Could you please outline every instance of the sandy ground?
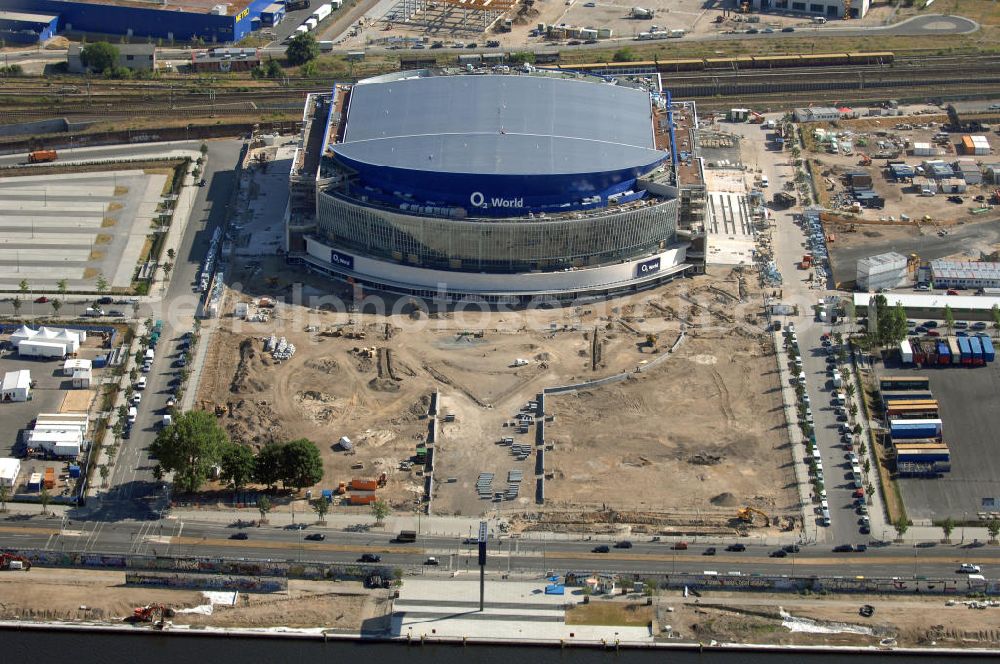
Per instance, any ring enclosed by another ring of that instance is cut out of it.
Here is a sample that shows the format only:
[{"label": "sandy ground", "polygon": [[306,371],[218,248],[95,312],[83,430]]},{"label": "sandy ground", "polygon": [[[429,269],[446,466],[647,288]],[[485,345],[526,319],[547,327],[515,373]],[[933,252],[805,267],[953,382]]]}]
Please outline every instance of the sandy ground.
[{"label": "sandy ground", "polygon": [[[133,587],[125,585],[123,572],[98,570],[44,569],[35,567],[28,572],[4,572],[0,579],[0,619],[65,620],[120,622],[138,606],[160,604],[175,609],[192,608],[209,603],[199,591]],[[260,594],[240,593],[234,607],[216,606],[212,615],[192,614],[177,614],[171,620],[173,624],[224,627],[320,627],[359,629],[367,622],[383,616],[388,610],[388,602],[382,595],[370,594],[357,583],[338,583],[303,581],[291,581],[287,592]]]},{"label": "sandy ground", "polygon": [[[673,344],[685,324],[689,335],[674,357],[629,381],[554,399],[548,410],[556,416],[545,437],[553,447],[546,461],[548,505],[555,522],[574,521],[565,512],[605,506],[632,514],[623,520],[660,525],[676,520],[731,530],[735,506],[751,504],[777,517],[793,514],[795,494],[775,363],[760,332],[760,294],[747,279],[741,288],[735,273],[727,271],[677,282],[654,291],[585,307],[506,312],[473,310],[417,313],[404,306],[395,314],[325,312],[280,302],[269,322],[249,323],[224,315],[214,336],[196,405],[217,412],[233,439],[253,446],[305,437],[317,442],[324,459],[325,479],[314,489],[335,488],[339,482],[387,473],[388,485],[378,492],[398,510],[412,510],[424,486],[421,467],[403,468],[427,436],[429,395],[440,390],[442,415],[454,415],[454,422],[441,422],[435,456],[434,513],[472,516],[500,509],[518,526],[518,512],[535,519],[535,428],[517,434],[513,422],[520,409],[545,387],[581,382],[635,369],[657,358]],[[509,470],[523,471],[523,486],[515,500],[499,505],[476,494],[479,473],[495,473],[493,491],[505,490]],[[298,350],[292,359],[280,363],[263,351],[263,338],[283,334]],[[533,452],[522,461],[498,441],[507,435]],[[356,452],[348,456],[336,444],[342,435],[351,438]],[[656,353],[647,344],[648,333],[658,334]],[[250,298],[232,293],[228,305]],[[337,507],[368,514],[368,507]],[[641,489],[622,494],[621,485]],[[252,276],[243,288],[255,288]]]},{"label": "sandy ground", "polygon": [[[934,598],[832,595],[803,597],[784,595],[713,593],[698,600],[660,597],[656,603],[660,631],[668,624],[676,638],[778,644],[866,645],[877,646],[882,639],[895,639],[898,646],[995,647],[1000,643],[1000,631],[997,627],[999,607],[975,610],[959,603],[948,607],[944,597]],[[783,610],[795,617],[815,620],[828,627],[844,625],[869,629],[873,634],[820,634],[801,632],[793,633],[783,626],[778,610]],[[875,614],[870,618],[861,617],[858,610],[864,603],[875,607]]]}]

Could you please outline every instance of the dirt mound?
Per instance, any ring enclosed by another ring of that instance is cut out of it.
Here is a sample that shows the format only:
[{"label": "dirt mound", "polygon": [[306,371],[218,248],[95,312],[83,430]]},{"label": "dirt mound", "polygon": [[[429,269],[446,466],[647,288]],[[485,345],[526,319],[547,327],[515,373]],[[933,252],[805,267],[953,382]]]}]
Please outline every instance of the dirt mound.
[{"label": "dirt mound", "polygon": [[252,379],[250,375],[252,362],[257,356],[253,339],[247,338],[242,341],[239,348],[240,356],[240,360],[232,379],[229,390],[233,393],[244,393],[252,391],[260,391],[264,387],[259,381]]},{"label": "dirt mound", "polygon": [[710,499],[710,501],[713,505],[723,507],[734,507],[738,505],[739,501],[736,496],[729,492],[723,492]]},{"label": "dirt mound", "polygon": [[324,423],[328,422],[337,414],[337,410],[333,405],[336,400],[334,396],[323,392],[311,390],[306,390],[295,394],[293,399],[304,415],[317,423]]},{"label": "dirt mound", "polygon": [[223,424],[229,434],[231,439],[241,443],[260,447],[272,442],[284,442],[286,437],[279,423],[280,419],[277,412],[265,401],[254,401],[242,399],[235,402],[229,402],[227,406],[228,414],[224,419]]},{"label": "dirt mound", "polygon": [[419,400],[410,406],[409,410],[410,414],[417,416],[422,416],[427,414],[430,404],[430,397],[427,395],[422,395]]},{"label": "dirt mound", "polygon": [[687,459],[688,463],[695,465],[703,465],[707,466],[720,464],[723,459],[723,456],[702,452],[695,454]]},{"label": "dirt mound", "polygon": [[552,357],[550,353],[546,352],[542,352],[535,355],[535,360],[541,362],[551,361]]},{"label": "dirt mound", "polygon": [[340,365],[334,357],[323,357],[305,362],[305,366],[312,369],[328,374],[334,374],[341,371]]}]

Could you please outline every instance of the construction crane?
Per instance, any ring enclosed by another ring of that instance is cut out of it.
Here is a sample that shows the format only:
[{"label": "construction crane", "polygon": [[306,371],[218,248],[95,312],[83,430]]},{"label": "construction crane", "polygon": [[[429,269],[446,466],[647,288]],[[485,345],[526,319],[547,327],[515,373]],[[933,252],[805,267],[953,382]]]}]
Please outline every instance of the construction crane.
[{"label": "construction crane", "polygon": [[763,526],[766,527],[770,525],[770,519],[766,513],[754,507],[747,506],[738,510],[737,516],[740,520],[754,526],[755,516],[756,515],[763,519]]},{"label": "construction crane", "polygon": [[20,569],[26,571],[31,569],[31,562],[26,558],[8,553],[0,553],[0,570],[16,570]]}]

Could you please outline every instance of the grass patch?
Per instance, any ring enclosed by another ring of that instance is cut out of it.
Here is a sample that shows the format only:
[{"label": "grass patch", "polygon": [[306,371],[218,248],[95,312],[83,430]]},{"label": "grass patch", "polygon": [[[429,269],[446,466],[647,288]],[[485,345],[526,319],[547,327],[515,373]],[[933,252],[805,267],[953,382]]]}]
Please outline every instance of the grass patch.
[{"label": "grass patch", "polygon": [[102,221],[101,227],[104,228],[114,227],[117,223],[116,219],[109,217],[104,217]]},{"label": "grass patch", "polygon": [[95,279],[102,272],[97,268],[92,267],[88,267],[84,269],[83,278],[86,279]]},{"label": "grass patch", "polygon": [[167,177],[161,191],[161,196],[166,196],[171,193],[172,181],[175,175],[175,168],[148,168],[143,170],[144,175],[162,175]]},{"label": "grass patch", "polygon": [[123,209],[123,204],[116,202],[111,202],[108,206],[107,212],[114,212]]},{"label": "grass patch", "polygon": [[592,601],[588,604],[577,604],[566,611],[566,623],[570,625],[598,625],[621,626],[649,626],[654,618],[653,607],[643,604],[608,601]]},{"label": "grass patch", "polygon": [[153,240],[151,236],[147,236],[145,240],[142,248],[139,255],[140,257],[139,261],[143,262],[147,261],[151,259],[150,253],[153,245]]},{"label": "grass patch", "polygon": [[109,234],[99,234],[96,238],[94,244],[99,245],[106,245],[110,244],[113,240],[113,236]]},{"label": "grass patch", "polygon": [[121,196],[127,194],[129,190],[129,187],[121,185],[119,185],[114,188],[114,196]]},{"label": "grass patch", "polygon": [[102,260],[105,256],[105,251],[92,250],[89,255],[88,260],[94,261],[98,260]]}]

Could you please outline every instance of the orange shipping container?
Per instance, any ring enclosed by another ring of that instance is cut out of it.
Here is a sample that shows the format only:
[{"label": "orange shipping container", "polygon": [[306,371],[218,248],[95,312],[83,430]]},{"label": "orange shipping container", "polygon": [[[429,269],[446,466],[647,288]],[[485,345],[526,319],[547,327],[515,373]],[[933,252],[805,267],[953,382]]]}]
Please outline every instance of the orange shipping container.
[{"label": "orange shipping container", "polygon": [[352,505],[365,505],[373,503],[377,498],[375,494],[352,494],[349,499],[349,503]]},{"label": "orange shipping container", "polygon": [[971,135],[962,136],[962,140],[963,150],[965,154],[975,154],[975,146]]},{"label": "orange shipping container", "polygon": [[377,481],[373,479],[361,479],[355,478],[352,479],[350,488],[353,490],[370,491],[374,491],[378,488]]},{"label": "orange shipping container", "polygon": [[55,472],[53,468],[49,467],[50,468],[46,468],[44,476],[44,485],[46,489],[50,489],[54,488],[55,484]]}]

